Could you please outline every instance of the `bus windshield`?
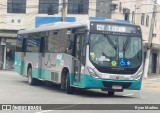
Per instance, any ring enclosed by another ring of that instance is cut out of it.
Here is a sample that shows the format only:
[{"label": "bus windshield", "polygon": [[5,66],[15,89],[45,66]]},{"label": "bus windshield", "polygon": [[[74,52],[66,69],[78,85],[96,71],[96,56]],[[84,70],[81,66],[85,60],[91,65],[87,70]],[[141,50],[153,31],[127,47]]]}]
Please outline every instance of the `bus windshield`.
[{"label": "bus windshield", "polygon": [[90,60],[93,64],[96,67],[101,68],[105,68],[109,67],[114,68],[135,68],[141,65],[142,61],[142,40],[140,36],[132,36],[109,34],[92,34],[94,33],[90,34]]}]

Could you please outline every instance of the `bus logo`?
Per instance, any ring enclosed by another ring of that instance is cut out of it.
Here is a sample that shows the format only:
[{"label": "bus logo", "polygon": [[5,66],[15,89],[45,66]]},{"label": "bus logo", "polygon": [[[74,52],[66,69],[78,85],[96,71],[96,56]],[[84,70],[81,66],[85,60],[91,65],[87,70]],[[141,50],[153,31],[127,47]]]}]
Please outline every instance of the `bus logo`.
[{"label": "bus logo", "polygon": [[116,79],[119,79],[119,76],[116,76]]}]

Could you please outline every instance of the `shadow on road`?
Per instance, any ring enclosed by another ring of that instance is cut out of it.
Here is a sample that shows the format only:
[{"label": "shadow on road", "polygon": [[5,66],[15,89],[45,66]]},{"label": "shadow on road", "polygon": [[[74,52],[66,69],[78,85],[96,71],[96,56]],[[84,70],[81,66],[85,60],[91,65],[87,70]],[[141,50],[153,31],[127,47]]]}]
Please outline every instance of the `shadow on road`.
[{"label": "shadow on road", "polygon": [[[100,90],[84,89],[76,88],[74,94],[71,95],[85,97],[89,98],[87,97],[94,98],[104,98],[102,97],[109,98],[136,98],[134,97],[121,95],[117,95],[116,92],[114,96],[110,96],[106,93],[108,92],[103,92]],[[40,83],[36,85],[30,87],[35,87],[45,90],[52,91],[54,92],[66,94],[64,93],[66,92],[60,89],[60,85],[52,83],[53,82],[48,82],[40,81]],[[20,83],[28,85],[28,81],[19,81]]]},{"label": "shadow on road", "polygon": [[77,89],[74,94],[79,95],[77,96],[85,97],[98,98],[104,98],[102,97],[109,98],[134,98],[134,97],[119,95],[116,94],[116,92],[114,96],[110,96],[106,93],[108,92],[102,92],[101,90],[97,91],[88,89]]}]

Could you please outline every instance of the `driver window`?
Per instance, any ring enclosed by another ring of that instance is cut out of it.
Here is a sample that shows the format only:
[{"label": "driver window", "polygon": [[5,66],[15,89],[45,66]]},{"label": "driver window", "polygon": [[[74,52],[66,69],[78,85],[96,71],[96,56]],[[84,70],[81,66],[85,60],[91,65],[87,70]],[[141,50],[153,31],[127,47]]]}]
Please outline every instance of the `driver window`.
[{"label": "driver window", "polygon": [[82,36],[78,35],[76,37],[76,43],[75,47],[76,45],[75,55],[76,59],[80,59],[81,54],[80,50],[81,40],[80,41],[81,37]]},{"label": "driver window", "polygon": [[78,34],[76,35],[75,46],[75,58],[80,60],[81,62],[82,60],[82,64],[85,64],[85,47],[86,49],[84,42],[85,34]]}]

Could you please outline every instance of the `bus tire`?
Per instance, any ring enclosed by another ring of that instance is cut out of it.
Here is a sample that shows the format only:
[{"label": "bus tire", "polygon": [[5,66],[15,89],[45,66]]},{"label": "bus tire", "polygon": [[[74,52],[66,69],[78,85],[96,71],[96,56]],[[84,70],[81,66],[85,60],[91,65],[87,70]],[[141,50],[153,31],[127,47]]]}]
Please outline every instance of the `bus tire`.
[{"label": "bus tire", "polygon": [[35,85],[36,81],[36,79],[34,78],[32,78],[32,68],[29,68],[27,73],[28,79],[28,84],[31,85]]},{"label": "bus tire", "polygon": [[113,91],[108,91],[108,95],[111,96],[112,96],[116,93]]},{"label": "bus tire", "polygon": [[66,93],[69,94],[73,94],[74,92],[74,87],[70,86],[70,80],[69,73],[67,73],[66,76],[66,86],[65,90],[66,88]]}]

